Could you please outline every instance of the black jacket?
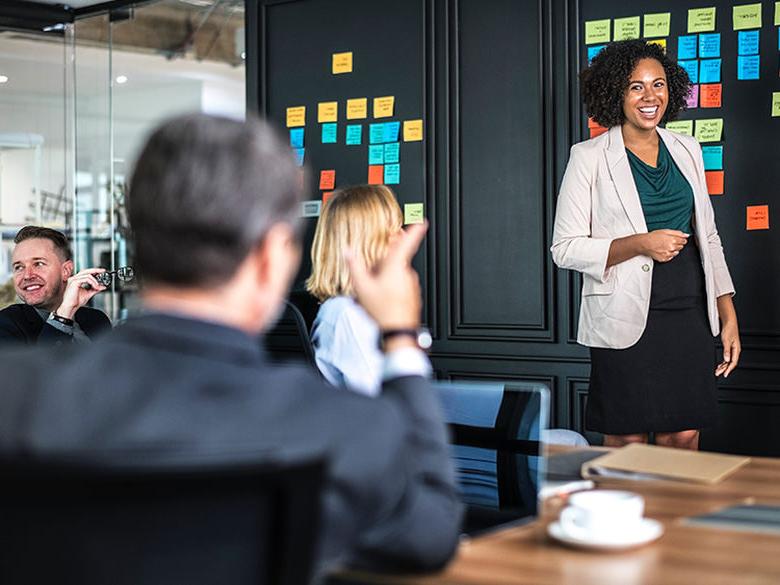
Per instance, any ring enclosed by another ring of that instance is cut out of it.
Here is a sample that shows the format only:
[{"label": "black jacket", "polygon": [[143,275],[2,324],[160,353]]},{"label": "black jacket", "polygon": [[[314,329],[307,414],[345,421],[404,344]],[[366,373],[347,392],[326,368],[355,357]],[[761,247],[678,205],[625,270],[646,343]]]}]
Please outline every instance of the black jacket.
[{"label": "black jacket", "polygon": [[[72,337],[65,333],[45,323],[34,307],[24,304],[14,304],[0,311],[0,344],[25,344],[29,345],[44,344],[55,344],[72,341]],[[75,320],[86,335],[90,338],[110,330],[111,324],[107,316],[101,311],[87,307],[82,307],[75,313]]]}]

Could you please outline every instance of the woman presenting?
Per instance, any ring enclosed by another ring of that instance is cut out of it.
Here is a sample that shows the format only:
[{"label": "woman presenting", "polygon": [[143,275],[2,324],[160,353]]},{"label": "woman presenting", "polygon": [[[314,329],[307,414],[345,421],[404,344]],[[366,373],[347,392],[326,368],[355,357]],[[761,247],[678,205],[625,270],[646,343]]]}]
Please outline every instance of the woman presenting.
[{"label": "woman presenting", "polygon": [[[699,429],[713,425],[717,417],[716,376],[728,376],[738,363],[740,347],[737,319],[732,300],[734,289],[719,238],[706,184],[701,150],[695,138],[666,131],[658,125],[672,119],[684,108],[690,85],[687,73],[667,56],[660,46],[636,40],[609,43],[581,74],[582,95],[589,115],[609,130],[598,137],[573,146],[559,194],[551,252],[557,266],[582,272],[583,283],[577,342],[590,347],[592,367],[586,417],[587,428],[604,433],[606,446],[648,441],[648,433],[653,432],[659,445],[698,449]],[[722,362],[717,363],[714,339],[720,333],[724,350]]]}]

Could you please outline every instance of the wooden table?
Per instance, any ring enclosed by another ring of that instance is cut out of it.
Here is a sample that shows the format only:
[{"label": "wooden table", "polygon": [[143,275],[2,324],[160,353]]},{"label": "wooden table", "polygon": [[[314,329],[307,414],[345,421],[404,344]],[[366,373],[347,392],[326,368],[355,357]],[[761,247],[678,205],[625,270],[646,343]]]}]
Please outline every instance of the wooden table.
[{"label": "wooden table", "polygon": [[510,528],[462,543],[457,556],[445,571],[434,575],[397,576],[355,573],[340,575],[347,583],[374,583],[472,585],[501,584],[524,585],[632,585],[636,584],[681,585],[780,585],[780,536],[688,526],[679,521],[684,517],[710,512],[729,505],[747,502],[780,505],[780,459],[754,458],[750,463],[719,484],[713,485],[695,485],[678,482],[633,482],[622,480],[602,480],[598,487],[628,489],[642,494],[646,500],[646,516],[659,520],[665,525],[665,534],[656,542],[638,549],[615,553],[599,553],[567,548],[550,539],[546,533],[546,526],[556,518],[564,502],[559,498],[546,501],[541,519],[527,526]]}]

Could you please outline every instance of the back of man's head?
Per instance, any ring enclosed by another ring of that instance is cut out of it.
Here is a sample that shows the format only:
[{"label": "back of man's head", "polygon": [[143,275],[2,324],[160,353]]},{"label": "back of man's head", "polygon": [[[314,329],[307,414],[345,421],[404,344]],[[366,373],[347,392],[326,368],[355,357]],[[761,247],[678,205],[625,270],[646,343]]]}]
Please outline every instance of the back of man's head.
[{"label": "back of man's head", "polygon": [[191,114],[172,119],[164,123],[151,135],[138,160],[130,182],[128,209],[136,246],[136,268],[147,283],[187,287],[214,287],[229,279],[254,246],[259,245],[270,227],[281,222],[296,224],[300,204],[301,178],[290,148],[280,140],[267,124],[252,117],[245,122],[199,114]]}]

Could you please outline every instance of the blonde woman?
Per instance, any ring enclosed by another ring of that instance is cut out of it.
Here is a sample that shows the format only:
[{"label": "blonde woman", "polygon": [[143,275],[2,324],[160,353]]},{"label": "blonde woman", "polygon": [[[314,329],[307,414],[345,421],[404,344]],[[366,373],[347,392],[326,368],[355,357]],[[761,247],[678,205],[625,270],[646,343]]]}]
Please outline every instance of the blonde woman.
[{"label": "blonde woman", "polygon": [[307,290],[322,303],[312,328],[312,337],[317,365],[327,380],[335,386],[343,386],[364,394],[375,396],[381,388],[382,354],[379,348],[379,328],[353,297],[354,293],[343,251],[347,247],[369,268],[385,257],[389,242],[400,232],[402,225],[401,210],[391,189],[383,185],[360,185],[336,190],[323,208],[316,230],[311,251],[312,273],[306,283]]}]

